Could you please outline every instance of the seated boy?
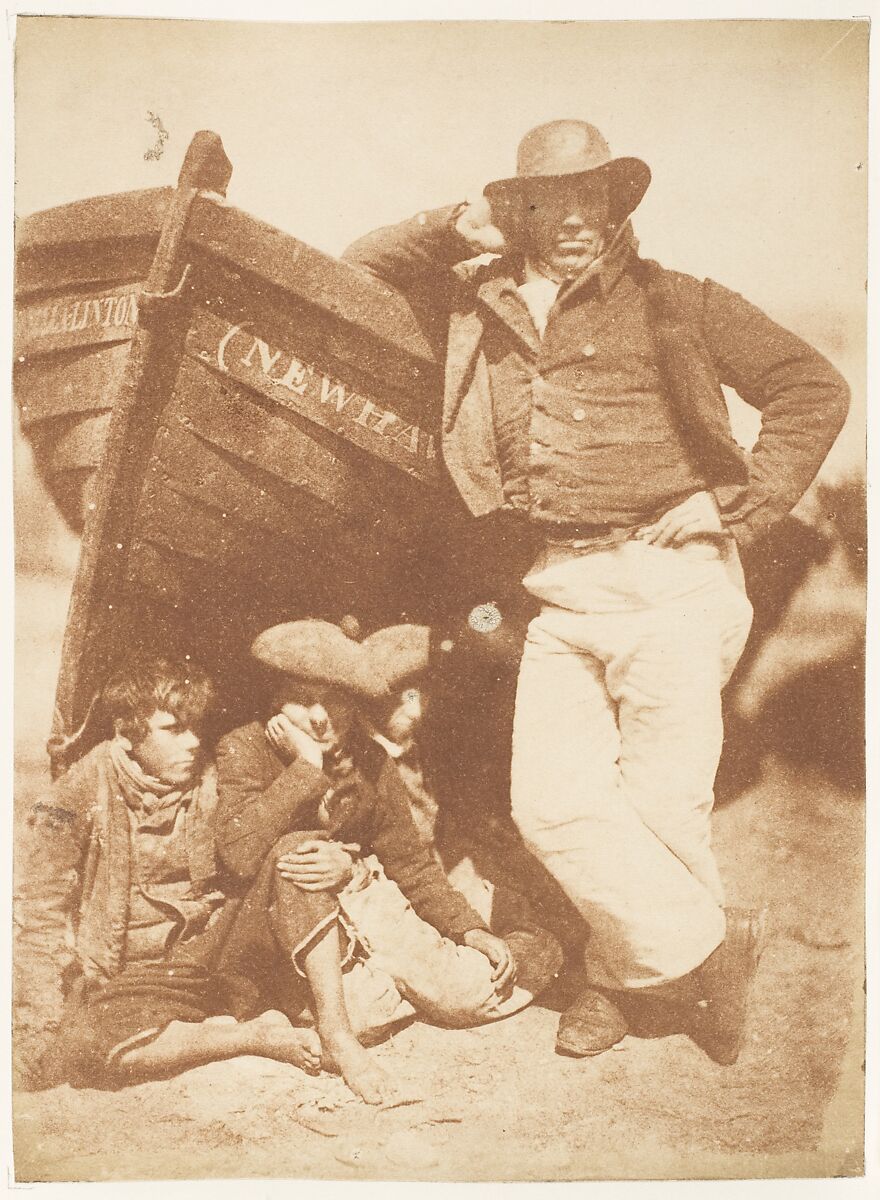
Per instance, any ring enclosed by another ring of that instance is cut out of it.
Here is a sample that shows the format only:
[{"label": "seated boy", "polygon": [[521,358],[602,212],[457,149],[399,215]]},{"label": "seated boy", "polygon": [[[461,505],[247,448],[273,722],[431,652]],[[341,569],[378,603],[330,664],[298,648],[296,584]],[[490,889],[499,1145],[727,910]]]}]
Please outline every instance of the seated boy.
[{"label": "seated boy", "polygon": [[[245,882],[271,862],[277,875],[275,892],[289,917],[294,967],[306,981],[323,1052],[357,1094],[378,1104],[392,1087],[358,1040],[415,1012],[440,1024],[467,1026],[497,1019],[523,1008],[552,978],[562,962],[559,949],[547,933],[511,933],[506,942],[492,933],[448,880],[413,824],[407,793],[392,759],[366,734],[358,717],[358,706],[389,694],[427,648],[427,631],[410,625],[384,630],[359,644],[325,621],[297,621],[267,630],[253,645],[256,658],[279,673],[271,718],[236,730],[218,744],[218,851],[229,869]],[[299,896],[299,929],[294,930]]]},{"label": "seated boy", "polygon": [[[107,1086],[174,1072],[208,1061],[245,1054],[273,1057],[313,1072],[321,1065],[315,1031],[294,1028],[242,968],[241,946],[251,946],[265,923],[256,891],[251,899],[225,897],[214,853],[216,773],[203,752],[203,736],[214,705],[214,688],[204,672],[192,662],[131,656],[106,684],[100,700],[115,735],[92,749],[59,778],[47,802],[33,806],[29,850],[17,878],[16,1008],[19,1058],[28,1084]],[[35,1060],[54,1029],[55,1034],[38,1068]]]}]

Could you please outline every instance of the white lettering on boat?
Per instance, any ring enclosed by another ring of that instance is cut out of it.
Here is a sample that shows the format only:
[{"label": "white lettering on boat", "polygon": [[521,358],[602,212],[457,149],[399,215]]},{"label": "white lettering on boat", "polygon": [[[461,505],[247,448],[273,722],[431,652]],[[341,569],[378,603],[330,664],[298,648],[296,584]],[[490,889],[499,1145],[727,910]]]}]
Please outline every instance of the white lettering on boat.
[{"label": "white lettering on boat", "polygon": [[132,328],[136,325],[138,315],[137,298],[134,292],[127,290],[122,293],[64,301],[27,309],[25,314],[26,324],[26,337],[31,338],[41,338],[81,332],[86,330]]},{"label": "white lettering on boat", "polygon": [[[397,457],[396,448],[403,451],[402,460],[411,459],[415,467],[433,467],[436,459],[435,438],[418,425],[409,422],[316,367],[272,346],[240,325],[232,325],[216,340],[216,352],[202,351],[200,357],[215,360],[220,370],[265,392],[267,382],[271,387],[268,393],[280,402],[364,444],[361,429],[384,440],[392,457]],[[295,403],[283,396],[284,391],[303,398],[304,403]],[[334,420],[334,414],[347,418],[342,425]]]}]

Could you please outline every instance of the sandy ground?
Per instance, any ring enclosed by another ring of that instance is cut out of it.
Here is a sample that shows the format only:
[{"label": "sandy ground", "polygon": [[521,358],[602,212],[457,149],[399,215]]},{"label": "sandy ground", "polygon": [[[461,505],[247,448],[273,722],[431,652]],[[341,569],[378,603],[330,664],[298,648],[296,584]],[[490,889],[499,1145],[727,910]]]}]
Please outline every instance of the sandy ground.
[{"label": "sandy ground", "polygon": [[[684,1036],[629,1038],[598,1059],[577,1061],[553,1054],[557,1013],[537,1006],[497,1025],[473,1031],[445,1031],[415,1023],[372,1052],[385,1067],[420,1088],[423,1102],[377,1111],[357,1102],[335,1077],[309,1078],[291,1067],[251,1057],[213,1064],[166,1081],[139,1085],[114,1094],[64,1088],[14,1097],[15,1176],[20,1181],[237,1177],[460,1180],[815,1176],[858,1174],[861,1169],[863,796],[845,792],[782,762],[767,761],[755,787],[716,815],[716,844],[732,903],[768,903],[772,931],[756,985],[748,1046],[734,1068],[716,1067]],[[19,684],[16,733],[16,810],[24,814],[46,784],[41,747],[47,728],[65,606],[65,584],[37,576],[19,582]]]}]

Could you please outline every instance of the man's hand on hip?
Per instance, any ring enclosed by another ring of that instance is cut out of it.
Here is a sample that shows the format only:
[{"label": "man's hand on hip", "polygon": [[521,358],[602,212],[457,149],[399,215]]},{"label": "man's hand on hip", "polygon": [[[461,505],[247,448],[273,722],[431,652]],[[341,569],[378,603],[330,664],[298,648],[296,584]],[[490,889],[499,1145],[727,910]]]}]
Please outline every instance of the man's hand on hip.
[{"label": "man's hand on hip", "polygon": [[680,546],[689,541],[703,539],[716,540],[727,536],[721,521],[719,509],[713,496],[706,490],[694,494],[665,513],[653,523],[643,527],[634,535],[635,539],[662,547]]},{"label": "man's hand on hip", "polygon": [[516,966],[510,950],[505,941],[485,930],[475,929],[466,933],[463,938],[464,944],[479,951],[489,960],[493,967],[492,978],[496,993],[501,997],[512,987],[516,976]]}]

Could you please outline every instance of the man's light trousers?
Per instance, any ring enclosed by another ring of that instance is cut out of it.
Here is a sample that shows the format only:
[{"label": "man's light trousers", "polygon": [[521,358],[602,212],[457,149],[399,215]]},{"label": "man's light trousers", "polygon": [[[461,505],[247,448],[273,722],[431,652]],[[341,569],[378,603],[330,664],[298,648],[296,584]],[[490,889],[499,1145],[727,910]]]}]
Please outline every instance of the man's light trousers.
[{"label": "man's light trousers", "polygon": [[703,962],[724,938],[723,890],[711,845],[713,786],[722,746],[721,691],[744,648],[752,616],[733,542],[724,551],[704,542],[668,549],[632,540],[609,549],[583,552],[555,545],[542,553],[523,583],[545,606],[530,624],[519,676],[513,738],[512,815],[531,850],[557,879],[591,928],[586,967],[591,983],[607,988],[640,988],[678,979]]}]

